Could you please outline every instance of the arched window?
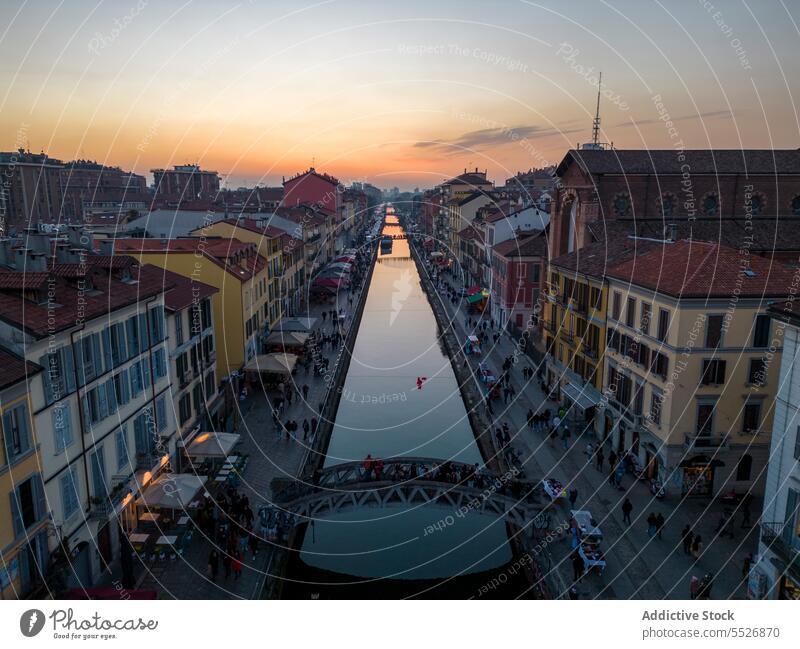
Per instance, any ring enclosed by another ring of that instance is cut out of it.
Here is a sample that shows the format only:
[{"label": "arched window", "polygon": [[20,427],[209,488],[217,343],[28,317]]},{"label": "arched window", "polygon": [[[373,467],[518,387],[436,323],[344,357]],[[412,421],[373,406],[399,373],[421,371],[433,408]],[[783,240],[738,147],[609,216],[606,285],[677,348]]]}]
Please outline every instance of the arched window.
[{"label": "arched window", "polygon": [[736,481],[749,481],[751,477],[752,463],[752,456],[748,454],[744,454],[740,459],[737,465],[736,474]]},{"label": "arched window", "polygon": [[656,210],[662,212],[663,216],[667,217],[672,216],[677,212],[678,202],[677,198],[672,192],[666,192],[656,199]]},{"label": "arched window", "polygon": [[629,216],[631,213],[631,200],[629,194],[625,193],[619,193],[615,195],[613,202],[613,211],[616,216]]},{"label": "arched window", "polygon": [[714,192],[708,192],[703,198],[701,207],[704,214],[708,216],[714,216],[718,215],[719,209],[719,200],[718,195]]},{"label": "arched window", "polygon": [[798,195],[793,197],[790,203],[790,210],[793,215],[800,216],[800,195]]},{"label": "arched window", "polygon": [[751,215],[757,216],[763,214],[764,210],[766,206],[766,198],[764,194],[759,192],[756,192],[751,195],[750,200]]}]

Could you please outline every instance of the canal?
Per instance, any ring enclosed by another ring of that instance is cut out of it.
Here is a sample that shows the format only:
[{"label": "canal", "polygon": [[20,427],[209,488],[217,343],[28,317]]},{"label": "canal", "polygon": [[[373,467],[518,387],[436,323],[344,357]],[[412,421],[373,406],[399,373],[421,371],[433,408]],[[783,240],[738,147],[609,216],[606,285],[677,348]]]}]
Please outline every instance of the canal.
[{"label": "canal", "polygon": [[[373,457],[419,456],[483,464],[450,361],[440,343],[436,323],[405,239],[395,239],[388,255],[379,251],[324,465],[328,466]],[[291,553],[283,594],[287,597],[391,597],[402,596],[471,597],[513,560],[506,521],[479,513],[456,516],[452,507],[399,505],[382,508],[358,508],[300,526],[295,551]],[[404,233],[390,206],[382,233],[389,235]],[[518,577],[506,582],[505,598],[525,588]]]}]

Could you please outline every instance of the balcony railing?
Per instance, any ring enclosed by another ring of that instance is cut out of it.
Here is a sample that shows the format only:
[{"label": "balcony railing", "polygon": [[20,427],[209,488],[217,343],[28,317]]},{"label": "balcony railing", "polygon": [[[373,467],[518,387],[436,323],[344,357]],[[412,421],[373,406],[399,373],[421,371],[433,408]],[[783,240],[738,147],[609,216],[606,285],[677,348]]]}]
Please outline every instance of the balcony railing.
[{"label": "balcony railing", "polygon": [[687,450],[698,449],[713,449],[726,447],[728,443],[728,434],[708,434],[695,432],[695,433],[685,433],[685,447]]},{"label": "balcony railing", "polygon": [[785,570],[793,573],[796,578],[800,578],[800,538],[796,534],[794,526],[789,523],[775,522],[762,522],[760,526],[761,540],[785,565]]}]

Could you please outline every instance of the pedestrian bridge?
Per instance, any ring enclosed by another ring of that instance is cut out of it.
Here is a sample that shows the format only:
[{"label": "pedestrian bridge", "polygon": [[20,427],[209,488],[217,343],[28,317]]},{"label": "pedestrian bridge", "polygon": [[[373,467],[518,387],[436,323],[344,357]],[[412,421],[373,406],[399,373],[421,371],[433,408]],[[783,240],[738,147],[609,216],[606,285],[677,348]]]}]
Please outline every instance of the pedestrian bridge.
[{"label": "pedestrian bridge", "polygon": [[543,511],[547,502],[542,493],[540,482],[518,481],[516,471],[512,470],[501,476],[484,470],[476,471],[473,465],[430,458],[412,457],[382,459],[383,468],[378,472],[374,469],[367,471],[361,462],[349,462],[325,468],[317,472],[311,483],[279,478],[272,481],[273,505],[297,515],[298,520],[320,518],[353,508],[401,506],[408,507],[431,505],[452,509],[454,514],[464,515],[474,513],[501,517],[521,527],[532,525],[536,528],[546,527],[550,519]]}]

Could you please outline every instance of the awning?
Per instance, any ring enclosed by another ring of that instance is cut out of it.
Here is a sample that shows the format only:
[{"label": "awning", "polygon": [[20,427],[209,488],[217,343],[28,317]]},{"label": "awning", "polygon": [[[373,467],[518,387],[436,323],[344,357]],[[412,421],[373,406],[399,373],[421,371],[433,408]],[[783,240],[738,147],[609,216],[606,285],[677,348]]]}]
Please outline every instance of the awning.
[{"label": "awning", "polygon": [[305,344],[309,337],[308,333],[297,331],[275,331],[268,336],[265,341],[267,345],[279,345],[293,347],[301,347]]},{"label": "awning", "polygon": [[468,288],[467,289],[467,293],[468,295],[472,295],[480,293],[483,289],[479,286],[475,285]]},{"label": "awning", "polygon": [[336,279],[328,277],[324,277],[315,279],[312,286],[316,287],[325,288],[338,288],[341,283],[341,279]]},{"label": "awning", "polygon": [[471,295],[470,295],[465,299],[469,303],[476,303],[486,299],[487,296],[485,296],[481,293],[476,293]]},{"label": "awning", "polygon": [[679,463],[679,467],[683,468],[711,466],[715,468],[725,466],[724,462],[715,458],[712,459],[705,455],[698,455],[684,460]]},{"label": "awning", "polygon": [[430,253],[430,257],[433,259],[440,258],[444,256],[442,252],[438,251],[437,251]]},{"label": "awning", "polygon": [[204,486],[207,480],[207,476],[200,476],[192,474],[174,474],[170,473],[161,476],[146,488],[142,495],[137,501],[137,505],[145,507],[155,507],[169,509],[185,509],[195,498],[197,494]]},{"label": "awning", "polygon": [[273,332],[277,332],[282,331],[287,332],[296,331],[309,333],[317,323],[317,318],[311,317],[298,317],[296,318],[287,318],[280,321],[273,330]]},{"label": "awning", "polygon": [[291,374],[297,362],[297,355],[281,352],[276,353],[257,355],[244,367],[244,371],[251,372],[285,374]]},{"label": "awning", "polygon": [[596,406],[599,402],[599,395],[595,396],[589,393],[588,389],[578,387],[571,383],[569,383],[561,388],[562,395],[569,399],[578,407],[583,410]]},{"label": "awning", "polygon": [[227,457],[241,438],[239,434],[220,432],[199,432],[190,443],[186,446],[186,452],[189,456],[196,457]]}]

